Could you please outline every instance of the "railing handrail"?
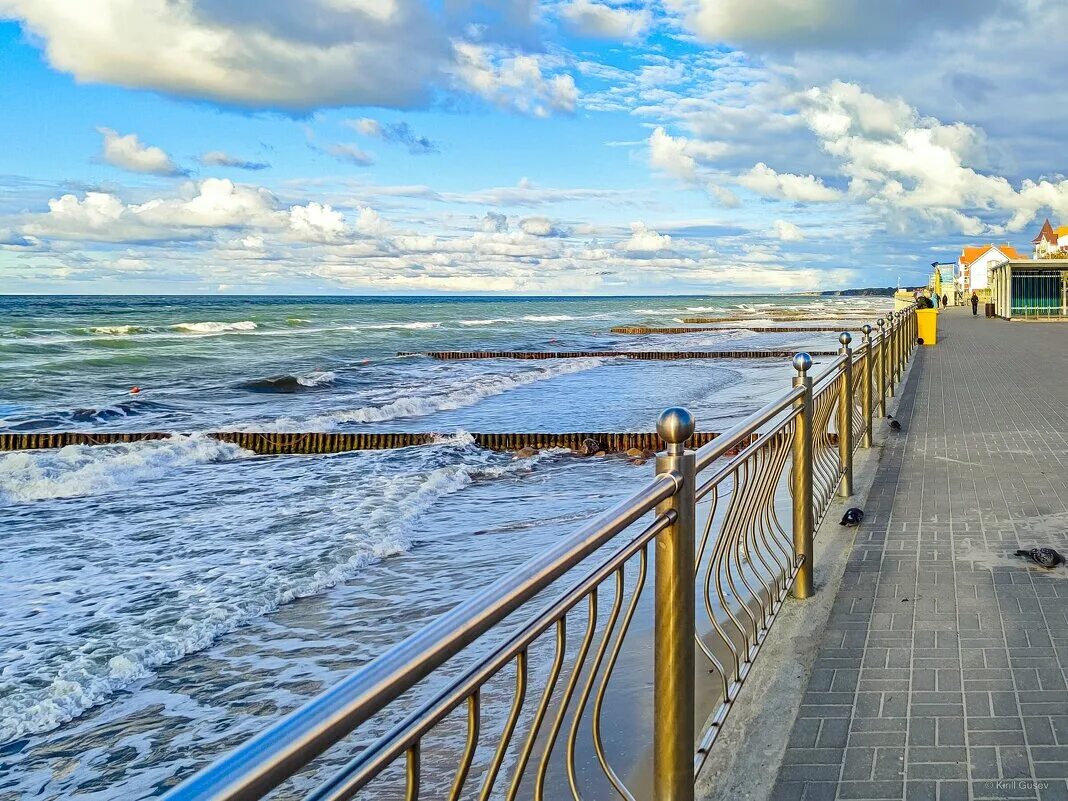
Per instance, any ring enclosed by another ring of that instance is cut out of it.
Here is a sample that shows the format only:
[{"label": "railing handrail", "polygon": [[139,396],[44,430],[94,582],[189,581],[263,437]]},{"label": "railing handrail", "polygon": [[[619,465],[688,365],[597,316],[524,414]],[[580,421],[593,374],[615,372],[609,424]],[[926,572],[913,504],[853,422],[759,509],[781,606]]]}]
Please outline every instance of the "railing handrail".
[{"label": "railing handrail", "polygon": [[749,445],[748,439],[763,424],[773,419],[798,399],[804,392],[798,388],[793,388],[750,415],[707,444],[696,451],[696,469],[698,473],[739,445]]},{"label": "railing handrail", "polygon": [[[870,326],[864,326],[867,341],[851,351],[849,334],[841,335],[842,350],[816,378],[808,375],[812,357],[797,353],[793,386],[695,452],[684,449],[693,432],[693,419],[686,410],[670,409],[660,419],[674,421],[658,429],[669,449],[658,456],[654,480],[585,525],[440,616],[166,794],[173,801],[233,801],[260,798],[351,733],[644,516],[656,510],[654,522],[536,616],[523,622],[501,645],[463,672],[377,741],[385,751],[358,756],[317,791],[322,798],[347,797],[372,776],[380,757],[391,759],[479,687],[514,654],[514,647],[538,636],[545,615],[565,614],[574,600],[595,587],[649,541],[657,536],[656,661],[676,671],[670,676],[657,671],[657,683],[680,692],[659,699],[673,743],[667,751],[659,739],[654,764],[657,782],[686,783],[689,715],[680,699],[686,692],[673,682],[692,673],[693,620],[677,613],[692,605],[694,517],[697,501],[731,471],[746,466],[787,431],[792,452],[793,558],[780,589],[802,599],[812,594],[813,470],[813,419],[821,429],[819,472],[821,508],[836,489],[844,496],[851,494],[855,364],[863,370],[861,400],[870,438],[874,362],[878,361],[879,398],[893,394],[893,374],[902,368],[913,342],[907,324],[912,322],[912,305],[890,317],[890,326],[873,337]],[[839,440],[836,461],[826,462],[826,428],[832,407],[825,390],[837,386]],[[733,450],[738,453],[699,488],[696,475]],[[820,387],[818,412],[813,409],[814,386]],[[763,481],[762,491],[773,499],[772,483]],[[757,430],[774,420],[775,429],[761,434]]]},{"label": "railing handrail", "polygon": [[292,712],[164,796],[185,801],[234,801],[259,798],[332,746],[382,708],[472,642],[676,491],[678,478],[670,474],[657,476],[653,481],[548,550],[532,558],[496,582],[451,609],[347,677]]}]

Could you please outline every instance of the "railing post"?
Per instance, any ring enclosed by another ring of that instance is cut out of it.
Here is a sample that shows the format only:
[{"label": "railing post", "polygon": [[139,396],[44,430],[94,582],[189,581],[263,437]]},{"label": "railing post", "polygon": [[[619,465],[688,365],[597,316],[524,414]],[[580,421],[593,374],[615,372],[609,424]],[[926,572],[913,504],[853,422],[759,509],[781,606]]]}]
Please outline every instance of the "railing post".
[{"label": "railing post", "polygon": [[896,366],[896,380],[899,385],[903,372],[906,355],[907,319],[907,312],[903,310],[897,314],[898,320],[897,343],[895,364]]},{"label": "railing post", "polygon": [[837,424],[838,446],[842,476],[838,491],[839,497],[850,497],[853,493],[853,416],[855,412],[854,405],[854,382],[852,364],[852,350],[849,346],[852,340],[850,332],[841,332],[839,339],[841,346],[839,354],[846,357],[840,388]]},{"label": "railing post", "polygon": [[885,321],[882,317],[876,321],[879,328],[879,356],[876,362],[876,368],[878,403],[877,404],[880,417],[886,417],[886,372],[885,367],[887,343],[885,328]]},{"label": "railing post", "polygon": [[694,801],[695,619],[695,531],[696,509],[695,495],[696,465],[694,450],[684,449],[695,429],[694,417],[685,409],[670,408],[661,413],[656,429],[668,448],[656,458],[656,474],[672,474],[676,481],[676,493],[656,507],[658,514],[674,513],[676,521],[657,536],[655,550],[654,716],[653,797],[656,801]]},{"label": "railing post", "polygon": [[885,350],[886,363],[887,397],[891,398],[895,397],[895,355],[896,337],[895,314],[892,310],[887,316],[888,329],[887,330],[887,346]]},{"label": "railing post", "polygon": [[865,349],[863,364],[861,399],[864,428],[861,445],[865,448],[871,448],[873,444],[872,394],[873,384],[873,352],[872,329],[870,325],[866,324],[862,327]]},{"label": "railing post", "polygon": [[793,515],[793,536],[794,556],[798,569],[793,591],[794,598],[805,599],[814,595],[813,574],[813,539],[814,517],[813,513],[812,440],[812,419],[813,415],[812,378],[807,374],[813,362],[809,354],[804,352],[794,355],[792,364],[799,374],[793,378],[793,387],[804,387],[804,395],[795,402],[800,411],[795,420],[793,447],[792,493]]}]

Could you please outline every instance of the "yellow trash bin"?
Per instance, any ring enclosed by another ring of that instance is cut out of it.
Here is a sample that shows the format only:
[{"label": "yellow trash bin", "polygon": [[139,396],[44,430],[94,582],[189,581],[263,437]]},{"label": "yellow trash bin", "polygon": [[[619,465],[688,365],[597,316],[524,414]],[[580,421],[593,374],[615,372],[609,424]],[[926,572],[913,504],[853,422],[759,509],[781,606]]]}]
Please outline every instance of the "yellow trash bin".
[{"label": "yellow trash bin", "polygon": [[934,346],[937,342],[937,328],[938,310],[933,308],[927,309],[917,309],[915,313],[917,317],[917,337],[923,340],[924,345]]}]

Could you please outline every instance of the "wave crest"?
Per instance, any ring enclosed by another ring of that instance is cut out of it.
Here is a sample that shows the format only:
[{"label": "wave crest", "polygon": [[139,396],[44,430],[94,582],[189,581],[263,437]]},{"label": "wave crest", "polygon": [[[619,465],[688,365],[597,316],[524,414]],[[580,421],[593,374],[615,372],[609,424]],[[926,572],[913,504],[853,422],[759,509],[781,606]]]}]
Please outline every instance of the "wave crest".
[{"label": "wave crest", "polygon": [[72,445],[56,450],[14,452],[0,457],[0,499],[12,503],[95,495],[115,491],[142,481],[158,478],[173,469],[191,465],[232,460],[254,455],[240,447],[201,435],[177,435],[167,439],[111,445]]},{"label": "wave crest", "polygon": [[542,381],[595,368],[605,363],[600,359],[584,359],[570,361],[517,373],[480,376],[454,385],[447,391],[437,394],[422,393],[398,398],[388,403],[319,415],[300,421],[283,417],[275,421],[276,430],[293,430],[295,426],[305,430],[331,429],[342,424],[383,422],[401,418],[418,417],[472,406],[484,399]]},{"label": "wave crest", "polygon": [[257,323],[251,321],[227,322],[217,322],[210,321],[206,322],[179,323],[170,326],[175,329],[197,333],[218,333],[234,331],[250,331],[258,329]]}]

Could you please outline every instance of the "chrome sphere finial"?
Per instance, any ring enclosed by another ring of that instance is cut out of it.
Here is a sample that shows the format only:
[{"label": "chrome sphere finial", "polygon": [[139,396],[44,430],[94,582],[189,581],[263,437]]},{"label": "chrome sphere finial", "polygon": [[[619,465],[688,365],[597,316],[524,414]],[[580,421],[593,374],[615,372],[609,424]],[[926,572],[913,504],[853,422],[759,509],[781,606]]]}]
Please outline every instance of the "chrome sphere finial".
[{"label": "chrome sphere finial", "polygon": [[803,375],[812,367],[812,357],[806,352],[800,352],[795,354],[792,360],[793,367],[801,374]]},{"label": "chrome sphere finial", "polygon": [[877,325],[882,328],[885,324],[885,321],[882,317],[877,320]]},{"label": "chrome sphere finial", "polygon": [[871,324],[864,324],[861,329],[863,333],[866,337],[870,336],[873,330]]},{"label": "chrome sphere finial", "polygon": [[679,448],[692,437],[695,430],[695,421],[693,415],[685,409],[680,407],[671,407],[662,412],[657,423],[657,431],[663,441],[669,445],[670,450],[672,445]]},{"label": "chrome sphere finial", "polygon": [[842,346],[848,347],[852,341],[852,335],[848,332],[842,332],[839,337],[839,341]]}]

